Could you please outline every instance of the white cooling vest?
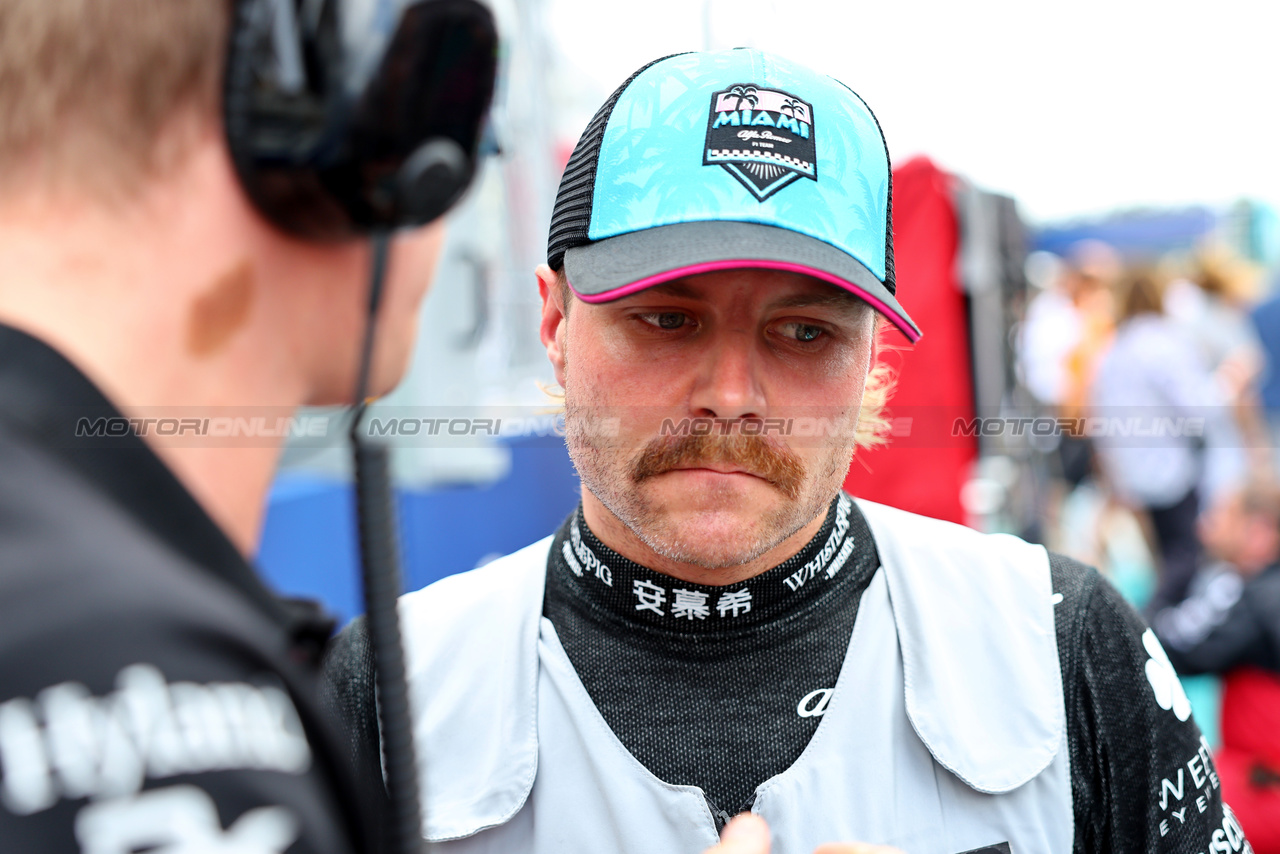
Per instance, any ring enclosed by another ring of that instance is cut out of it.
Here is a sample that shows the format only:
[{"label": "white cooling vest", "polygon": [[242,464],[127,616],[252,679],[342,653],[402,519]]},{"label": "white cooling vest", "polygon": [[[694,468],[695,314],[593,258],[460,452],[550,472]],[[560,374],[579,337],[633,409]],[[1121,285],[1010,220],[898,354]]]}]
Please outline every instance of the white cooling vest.
[{"label": "white cooling vest", "polygon": [[[753,810],[768,820],[774,835],[773,854],[808,854],[823,841],[859,841],[898,846],[909,854],[957,854],[985,848],[1022,854],[1070,854],[1074,832],[1064,708],[1047,553],[1014,537],[980,535],[968,529],[859,500],[883,563],[862,598],[844,665],[819,728],[794,765],[759,786]],[[424,833],[439,854],[697,854],[717,841],[713,819],[700,788],[667,784],[653,776],[622,745],[594,706],[541,609],[550,537],[478,570],[444,580],[401,599],[416,736],[423,763]]]}]

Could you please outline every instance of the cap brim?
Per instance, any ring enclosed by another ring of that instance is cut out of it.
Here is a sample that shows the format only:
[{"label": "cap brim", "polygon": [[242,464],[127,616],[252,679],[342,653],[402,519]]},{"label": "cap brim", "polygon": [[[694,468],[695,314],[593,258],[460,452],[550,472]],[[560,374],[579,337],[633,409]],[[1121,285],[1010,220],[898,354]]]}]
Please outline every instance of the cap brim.
[{"label": "cap brim", "polygon": [[624,234],[569,249],[565,255],[565,276],[576,296],[589,303],[607,302],[677,278],[720,270],[750,268],[775,269],[811,276],[847,290],[876,308],[913,343],[923,334],[884,285],[872,272],[851,256],[819,240],[787,229],[752,222],[707,221],[668,225]]}]

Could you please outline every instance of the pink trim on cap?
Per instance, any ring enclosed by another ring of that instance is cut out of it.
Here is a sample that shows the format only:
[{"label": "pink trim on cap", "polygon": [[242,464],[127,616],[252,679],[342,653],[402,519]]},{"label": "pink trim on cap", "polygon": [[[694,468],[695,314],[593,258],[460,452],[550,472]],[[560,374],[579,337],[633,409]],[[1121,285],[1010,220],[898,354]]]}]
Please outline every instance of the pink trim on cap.
[{"label": "pink trim on cap", "polygon": [[653,275],[601,294],[587,295],[581,293],[569,283],[571,290],[582,300],[589,303],[599,303],[611,301],[678,278],[723,270],[752,268],[771,269],[802,274],[828,282],[849,291],[865,301],[891,321],[911,343],[915,343],[922,336],[903,316],[891,308],[880,299],[854,284],[827,272],[796,263],[773,260],[745,260],[725,260],[695,264]]}]

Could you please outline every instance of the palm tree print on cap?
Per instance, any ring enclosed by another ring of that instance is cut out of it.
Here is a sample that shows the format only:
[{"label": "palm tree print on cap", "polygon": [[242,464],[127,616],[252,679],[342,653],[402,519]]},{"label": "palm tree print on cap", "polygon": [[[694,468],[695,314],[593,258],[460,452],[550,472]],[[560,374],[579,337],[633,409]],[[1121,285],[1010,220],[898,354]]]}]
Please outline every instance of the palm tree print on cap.
[{"label": "palm tree print on cap", "polygon": [[757,88],[753,86],[733,86],[729,94],[737,96],[738,100],[736,109],[741,110],[744,101],[748,102],[753,109],[758,104]]},{"label": "palm tree print on cap", "polygon": [[808,114],[803,103],[793,98],[786,98],[780,106],[780,110],[788,112],[794,118],[808,120]]}]

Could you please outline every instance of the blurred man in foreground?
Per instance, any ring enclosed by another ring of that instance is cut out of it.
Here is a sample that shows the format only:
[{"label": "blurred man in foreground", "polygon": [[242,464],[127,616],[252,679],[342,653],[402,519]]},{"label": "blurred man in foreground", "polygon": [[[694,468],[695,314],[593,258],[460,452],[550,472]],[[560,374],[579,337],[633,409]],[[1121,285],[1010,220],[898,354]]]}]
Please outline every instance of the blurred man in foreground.
[{"label": "blurred man in foreground", "polygon": [[[1235,852],[1248,847],[1224,804],[1195,723],[1168,699],[1176,679],[1153,635],[1097,572],[1008,536],[993,537],[849,497],[840,490],[856,446],[874,441],[886,384],[876,365],[877,330],[893,326],[912,341],[920,335],[896,296],[890,223],[890,173],[885,142],[867,105],[843,84],[775,55],[744,49],[675,55],[642,68],[604,104],[579,141],[562,179],[550,230],[548,263],[536,271],[543,302],[541,337],[564,393],[568,449],[582,481],[582,503],[554,535],[474,572],[446,579],[401,600],[417,732],[425,760],[426,834],[442,854],[693,853],[709,847],[732,814],[748,810],[768,822],[777,854],[846,851],[885,844],[915,854],[974,852],[1204,852],[1219,839]],[[358,622],[342,636],[331,665],[371,764],[379,754],[366,644]],[[720,851],[761,850],[761,824],[747,818]]]},{"label": "blurred man in foreground", "polygon": [[[251,203],[244,181],[253,158],[233,160],[224,118],[289,77],[285,112],[344,70],[313,52],[298,66],[305,27],[329,27],[344,10],[313,2],[309,21],[269,17],[293,6],[243,0],[0,0],[0,769],[0,849],[9,852],[352,852],[369,850],[376,819],[362,810],[354,776],[319,706],[317,661],[331,626],[323,615],[271,595],[250,565],[284,431],[269,429],[231,449],[212,437],[211,421],[276,421],[304,403],[347,403],[355,392],[369,305],[370,240],[302,240]],[[417,314],[440,244],[440,227],[430,226],[395,240],[368,387],[375,394],[390,388],[404,370]],[[287,118],[242,144],[271,144],[295,129]],[[239,76],[225,70],[236,47],[250,87],[223,98]],[[293,211],[312,222],[336,221],[340,204]],[[291,186],[277,174],[255,201]],[[422,47],[412,36],[397,43],[404,56]],[[311,189],[323,179],[319,158],[311,162]],[[473,106],[483,113],[489,93],[480,86]],[[303,120],[327,113],[293,110]],[[306,150],[294,136],[287,153]]]}]

